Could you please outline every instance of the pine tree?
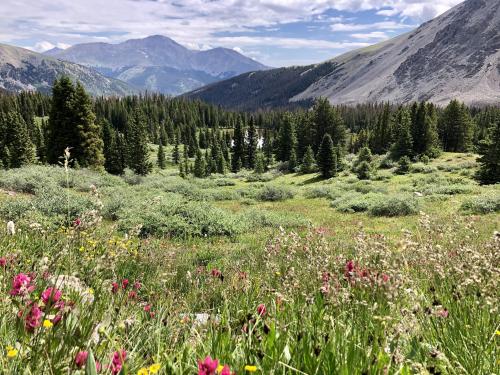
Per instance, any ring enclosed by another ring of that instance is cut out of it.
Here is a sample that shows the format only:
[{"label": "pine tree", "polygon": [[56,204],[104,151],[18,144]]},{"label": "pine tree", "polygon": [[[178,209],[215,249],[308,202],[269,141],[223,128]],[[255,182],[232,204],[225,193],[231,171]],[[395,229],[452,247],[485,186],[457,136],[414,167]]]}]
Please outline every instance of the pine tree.
[{"label": "pine tree", "polygon": [[330,178],[336,175],[337,169],[337,155],[333,143],[331,136],[329,134],[325,134],[319,148],[318,153],[317,160],[320,171],[323,178]]},{"label": "pine tree", "polygon": [[242,166],[242,162],[245,157],[245,141],[243,125],[241,121],[238,121],[234,130],[233,144],[232,151],[232,170],[235,174],[240,170]]},{"label": "pine tree", "polygon": [[463,104],[461,104],[456,100],[452,100],[445,109],[443,117],[442,132],[442,137],[444,149],[445,151],[456,152],[466,152],[470,150],[472,146],[473,126],[473,122],[467,109]]},{"label": "pine tree", "polygon": [[66,147],[73,148],[78,147],[78,138],[77,129],[74,123],[74,119],[72,105],[72,99],[75,93],[75,89],[71,81],[68,77],[63,77],[53,83],[51,107],[47,130],[47,138],[46,147],[47,161],[52,164],[57,164],[63,154]]},{"label": "pine tree", "polygon": [[491,184],[500,183],[500,119],[497,119],[495,124],[492,125],[486,137],[479,145],[479,153],[481,156],[479,159],[480,166],[477,177],[481,184]]},{"label": "pine tree", "polygon": [[314,170],[315,159],[313,150],[311,146],[308,146],[302,160],[301,171],[305,174],[312,173]]},{"label": "pine tree", "polygon": [[255,166],[255,160],[257,151],[258,143],[258,136],[257,131],[255,125],[255,121],[253,117],[251,117],[249,126],[247,131],[246,154],[246,165],[248,169],[253,169]]},{"label": "pine tree", "polygon": [[216,172],[220,174],[225,174],[226,172],[226,161],[222,153],[220,153],[217,155],[216,164]]},{"label": "pine tree", "polygon": [[73,115],[73,120],[77,130],[78,141],[72,153],[74,159],[77,160],[80,166],[95,169],[101,169],[104,165],[103,142],[101,136],[101,130],[99,126],[95,121],[95,116],[92,109],[92,103],[90,98],[81,84],[77,83],[71,103],[71,108]]},{"label": "pine tree", "polygon": [[278,137],[278,160],[283,162],[288,161],[292,158],[292,155],[295,155],[295,165],[296,163],[296,157],[297,139],[296,135],[295,122],[290,114],[286,114],[283,120],[283,124],[280,129]]},{"label": "pine tree", "polygon": [[437,129],[438,121],[436,109],[432,103],[428,103],[426,106],[426,113],[424,130],[423,135],[424,139],[423,144],[423,150],[422,154],[430,158],[434,158],[440,155],[441,149],[440,151],[439,137]]},{"label": "pine tree", "polygon": [[353,166],[353,169],[359,179],[363,180],[366,179],[370,179],[373,172],[372,160],[372,156],[371,151],[368,147],[363,147],[360,151],[356,160]]},{"label": "pine tree", "polygon": [[166,167],[166,159],[163,144],[160,142],[158,149],[157,158],[157,164],[160,169],[165,169]]},{"label": "pine tree", "polygon": [[144,114],[138,105],[136,106],[131,115],[127,124],[127,134],[128,156],[128,165],[136,174],[145,175],[151,171],[152,165],[149,160],[148,138]]},{"label": "pine tree", "polygon": [[259,174],[263,174],[265,171],[265,158],[262,152],[258,152],[256,156],[255,166],[254,169],[254,173]]},{"label": "pine tree", "polygon": [[172,160],[174,163],[175,164],[179,164],[180,159],[179,142],[179,138],[177,137],[175,137],[175,143],[174,148],[172,152]]},{"label": "pine tree", "polygon": [[7,114],[7,121],[9,128],[9,132],[7,135],[8,156],[11,158],[8,161],[8,167],[13,168],[18,168],[25,165],[33,163],[35,160],[35,148],[29,136],[26,124],[23,118],[18,112],[12,111]]},{"label": "pine tree", "polygon": [[198,150],[196,156],[194,164],[194,176],[198,178],[202,178],[205,177],[206,173],[206,167],[205,160],[201,151],[202,150]]},{"label": "pine tree", "polygon": [[391,156],[393,160],[398,160],[404,156],[412,157],[413,149],[413,140],[411,134],[411,116],[409,112],[406,108],[401,108],[398,112],[396,116],[395,127],[396,127],[395,134],[395,142],[391,149]]},{"label": "pine tree", "polygon": [[313,148],[316,152],[318,150],[325,134],[329,134],[331,136],[334,147],[338,147],[342,152],[345,147],[347,139],[347,132],[343,121],[336,109],[331,106],[327,99],[321,98],[316,101],[313,111]]},{"label": "pine tree", "polygon": [[404,155],[406,156],[401,157],[399,161],[398,162],[398,166],[396,169],[396,173],[401,174],[405,174],[409,172],[411,168],[411,160],[408,156]]}]

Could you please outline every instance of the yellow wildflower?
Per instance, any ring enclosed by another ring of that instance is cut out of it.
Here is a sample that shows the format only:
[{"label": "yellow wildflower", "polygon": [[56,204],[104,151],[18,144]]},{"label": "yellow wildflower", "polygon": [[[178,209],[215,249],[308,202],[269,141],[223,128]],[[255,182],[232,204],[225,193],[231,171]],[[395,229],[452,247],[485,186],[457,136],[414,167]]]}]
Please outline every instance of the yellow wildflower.
[{"label": "yellow wildflower", "polygon": [[13,358],[17,356],[18,354],[18,350],[13,347],[9,345],[6,349],[7,349],[7,357],[9,358]]},{"label": "yellow wildflower", "polygon": [[257,371],[257,367],[252,365],[247,365],[244,367],[245,371],[250,372],[252,373]]},{"label": "yellow wildflower", "polygon": [[149,368],[149,373],[152,374],[157,374],[161,367],[162,366],[158,363],[156,363],[152,365]]},{"label": "yellow wildflower", "polygon": [[148,370],[146,368],[142,368],[138,370],[137,375],[148,375]]},{"label": "yellow wildflower", "polygon": [[49,329],[53,327],[53,323],[49,320],[47,320],[47,319],[43,321],[43,327],[47,329]]},{"label": "yellow wildflower", "polygon": [[500,336],[500,330],[496,330],[496,333],[494,333],[498,336]]},{"label": "yellow wildflower", "polygon": [[217,373],[219,373],[219,375],[222,371],[224,367],[224,366],[219,364],[217,368]]}]

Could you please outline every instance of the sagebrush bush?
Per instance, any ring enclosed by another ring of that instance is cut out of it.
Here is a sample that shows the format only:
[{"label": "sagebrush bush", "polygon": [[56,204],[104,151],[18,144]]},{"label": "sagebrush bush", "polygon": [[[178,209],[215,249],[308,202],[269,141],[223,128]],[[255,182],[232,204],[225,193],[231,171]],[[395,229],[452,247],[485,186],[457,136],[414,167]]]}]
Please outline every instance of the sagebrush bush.
[{"label": "sagebrush bush", "polygon": [[404,216],[412,215],[418,213],[419,204],[417,200],[414,196],[410,195],[402,194],[403,195],[390,196],[380,197],[382,198],[373,201],[371,205],[369,210],[369,214],[373,216],[385,216],[387,217]]},{"label": "sagebrush bush", "polygon": [[332,201],[331,206],[337,209],[338,211],[347,213],[364,212],[368,211],[372,207],[374,203],[380,200],[385,199],[383,194],[375,193],[366,193],[366,194],[354,191],[351,191]]},{"label": "sagebrush bush", "polygon": [[295,193],[289,188],[284,186],[270,185],[264,185],[257,193],[257,199],[263,201],[281,201],[293,198]]},{"label": "sagebrush bush", "polygon": [[500,192],[492,192],[487,194],[481,195],[471,198],[467,200],[462,203],[461,208],[463,211],[474,214],[482,214],[495,213],[500,212]]}]

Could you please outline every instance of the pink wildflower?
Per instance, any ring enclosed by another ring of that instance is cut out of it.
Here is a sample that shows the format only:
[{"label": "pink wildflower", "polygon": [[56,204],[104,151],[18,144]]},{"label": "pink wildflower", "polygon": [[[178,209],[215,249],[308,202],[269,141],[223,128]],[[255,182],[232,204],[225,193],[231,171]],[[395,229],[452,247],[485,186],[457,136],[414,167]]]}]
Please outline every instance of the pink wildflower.
[{"label": "pink wildflower", "polygon": [[228,365],[226,364],[223,368],[220,374],[223,375],[232,375],[230,371],[230,369]]},{"label": "pink wildflower", "polygon": [[7,263],[7,261],[5,257],[0,257],[0,267],[5,268],[5,267]]},{"label": "pink wildflower", "polygon": [[207,356],[204,361],[198,361],[198,375],[215,375],[218,365],[218,360],[214,359],[213,359],[209,356]]},{"label": "pink wildflower", "polygon": [[75,363],[78,368],[82,368],[85,366],[88,356],[88,352],[86,351],[79,351],[76,356],[75,359]]},{"label": "pink wildflower", "polygon": [[260,304],[259,306],[258,304],[257,311],[258,315],[262,317],[266,315],[267,311],[265,304]]},{"label": "pink wildflower", "polygon": [[75,227],[79,227],[81,224],[81,220],[80,218],[76,218],[73,223],[73,224]]},{"label": "pink wildflower", "polygon": [[119,286],[117,282],[113,282],[112,285],[112,293],[114,293],[114,294],[118,292]]},{"label": "pink wildflower", "polygon": [[32,278],[26,274],[20,273],[16,275],[13,281],[12,285],[12,289],[9,293],[13,296],[23,296],[33,291],[35,287],[34,285],[31,285]]},{"label": "pink wildflower", "polygon": [[121,370],[126,359],[127,354],[126,351],[122,350],[120,351],[116,351],[113,355],[112,362],[110,366],[111,371],[113,375],[114,375],[118,374]]},{"label": "pink wildflower", "polygon": [[134,285],[133,286],[134,290],[139,290],[142,286],[142,285],[139,281],[135,281]]},{"label": "pink wildflower", "polygon": [[62,295],[61,291],[55,288],[51,287],[49,287],[42,293],[41,298],[44,304],[47,305],[50,303],[57,303],[60,299]]},{"label": "pink wildflower", "polygon": [[31,309],[25,318],[25,326],[27,330],[32,331],[41,325],[42,311],[35,302],[31,308]]},{"label": "pink wildflower", "polygon": [[122,282],[122,289],[126,289],[128,287],[129,281],[128,279],[123,279]]}]

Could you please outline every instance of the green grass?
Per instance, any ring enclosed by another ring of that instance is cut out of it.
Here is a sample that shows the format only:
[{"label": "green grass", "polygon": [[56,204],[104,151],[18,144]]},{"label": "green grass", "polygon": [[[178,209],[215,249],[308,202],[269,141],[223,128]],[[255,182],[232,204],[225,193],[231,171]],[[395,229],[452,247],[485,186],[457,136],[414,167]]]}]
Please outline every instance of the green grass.
[{"label": "green grass", "polygon": [[[499,230],[498,186],[480,187],[470,178],[475,168],[475,155],[445,154],[428,165],[435,168],[398,176],[390,170],[378,171],[385,177],[363,182],[347,171],[325,182],[312,175],[270,173],[268,182],[254,181],[249,171],[201,180],[178,178],[175,165],[141,179],[116,177],[85,171],[70,171],[68,189],[63,169],[33,166],[0,173],[0,214],[5,222],[14,219],[18,231],[14,236],[0,230],[0,256],[6,263],[0,270],[0,367],[3,373],[50,374],[86,373],[75,362],[78,351],[90,351],[108,375],[113,352],[126,350],[123,373],[134,374],[160,363],[160,374],[193,374],[198,372],[198,361],[210,356],[239,374],[246,374],[245,366],[252,365],[262,374],[498,374],[499,323],[498,315],[500,238],[493,233]],[[26,297],[11,296],[12,281],[19,272],[32,275],[34,288]],[[65,308],[40,303],[42,292],[52,285],[61,290]],[[331,203],[338,198],[348,203],[354,197],[368,208],[356,214]],[[31,300],[42,306],[41,317],[34,320],[35,329],[26,329],[26,316],[32,308]],[[405,212],[394,199],[418,201],[417,212]],[[129,279],[129,285],[113,294],[111,283]],[[42,323],[61,314],[61,321],[46,329]],[[73,284],[61,283],[61,275],[73,275]],[[17,349],[16,356],[7,357],[8,345]],[[267,307],[263,317],[256,310],[261,303]],[[136,280],[142,288],[133,289]]]}]

